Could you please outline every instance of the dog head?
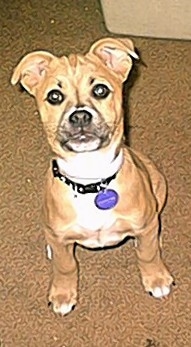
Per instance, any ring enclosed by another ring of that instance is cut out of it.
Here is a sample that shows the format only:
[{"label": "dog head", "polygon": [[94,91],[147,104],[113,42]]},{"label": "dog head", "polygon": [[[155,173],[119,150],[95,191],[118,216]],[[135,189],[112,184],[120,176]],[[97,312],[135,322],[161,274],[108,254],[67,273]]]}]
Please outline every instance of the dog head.
[{"label": "dog head", "polygon": [[105,38],[94,43],[86,55],[76,55],[72,54],[68,57],[64,56],[59,58],[48,52],[42,51],[38,51],[30,53],[23,58],[15,69],[11,81],[14,86],[18,81],[29,93],[35,97],[45,130],[47,134],[48,140],[54,153],[60,157],[72,156],[83,152],[102,151],[106,151],[108,147],[112,145],[117,148],[120,144],[123,136],[122,88],[122,84],[126,80],[132,65],[132,57],[139,58],[134,51],[133,43],[129,39],[120,40],[109,38]]}]

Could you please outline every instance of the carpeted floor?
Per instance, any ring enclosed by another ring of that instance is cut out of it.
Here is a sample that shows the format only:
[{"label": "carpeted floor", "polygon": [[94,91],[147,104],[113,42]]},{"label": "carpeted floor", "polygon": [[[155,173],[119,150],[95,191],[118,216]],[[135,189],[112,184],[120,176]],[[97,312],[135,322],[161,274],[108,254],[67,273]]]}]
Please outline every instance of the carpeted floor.
[{"label": "carpeted floor", "polygon": [[0,178],[1,215],[0,222],[0,262],[1,266],[0,289],[0,347],[184,347],[191,347],[191,293],[190,289],[191,245],[190,227],[191,193],[190,169],[191,155],[191,90],[191,42],[169,41],[135,38],[135,43],[148,67],[140,66],[139,76],[131,89],[129,98],[131,131],[130,140],[132,146],[150,156],[167,177],[169,188],[168,203],[163,214],[163,256],[175,278],[177,284],[168,300],[156,300],[146,294],[141,285],[133,246],[131,242],[113,250],[94,252],[78,248],[77,255],[80,262],[80,298],[78,306],[71,314],[64,318],[54,315],[47,306],[47,293],[50,271],[50,263],[45,259],[44,248],[45,244],[41,224],[41,203],[44,177],[50,153],[35,106],[34,100],[10,85],[10,77],[13,68],[22,55],[34,49],[47,49],[58,55],[81,51],[85,52],[95,39],[109,35],[106,31],[98,0],[57,0],[53,2],[49,0],[0,0],[0,82],[0,141],[1,145]]}]

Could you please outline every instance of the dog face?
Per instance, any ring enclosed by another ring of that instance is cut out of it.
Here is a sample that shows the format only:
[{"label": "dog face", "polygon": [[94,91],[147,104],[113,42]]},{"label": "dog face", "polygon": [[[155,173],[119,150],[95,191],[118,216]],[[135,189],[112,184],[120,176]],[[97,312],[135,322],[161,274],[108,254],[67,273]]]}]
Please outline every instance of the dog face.
[{"label": "dog face", "polygon": [[122,102],[122,84],[127,77],[132,66],[132,61],[131,56],[138,58],[134,50],[133,43],[129,40],[122,41],[114,39],[103,39],[93,44],[89,52],[85,55],[72,55],[59,58],[47,52],[33,52],[24,57],[15,69],[11,82],[15,84],[19,81],[28,92],[35,97],[45,130],[47,134],[48,140],[54,153],[61,157],[71,156],[77,153],[107,150],[107,147],[113,144],[117,148],[121,141],[123,135]]}]

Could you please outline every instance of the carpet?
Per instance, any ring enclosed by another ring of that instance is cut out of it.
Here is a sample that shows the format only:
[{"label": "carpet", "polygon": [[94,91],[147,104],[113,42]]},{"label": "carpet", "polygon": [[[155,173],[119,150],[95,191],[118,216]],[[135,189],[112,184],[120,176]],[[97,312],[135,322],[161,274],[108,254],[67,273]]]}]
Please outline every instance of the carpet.
[{"label": "carpet", "polygon": [[191,148],[190,144],[191,132],[191,58],[191,46],[188,42],[146,39],[137,37],[134,41],[145,65],[141,64],[136,68],[133,82],[124,96],[128,96],[128,122],[130,127],[129,138],[132,147],[143,152],[152,158],[167,178],[169,190],[168,202],[163,214],[163,258],[176,280],[176,286],[167,300],[156,300],[145,293],[141,284],[132,242],[128,242],[119,248],[111,250],[95,252],[77,247],[77,257],[80,263],[80,296],[78,305],[72,313],[65,317],[56,316],[47,306],[47,295],[51,265],[44,255],[45,242],[42,227],[41,212],[44,178],[50,156],[50,152],[35,105],[34,99],[19,89],[11,86],[10,79],[12,71],[21,56],[32,50],[45,49],[58,55],[87,50],[92,42],[99,38],[108,36],[99,2],[95,0],[54,0],[32,0],[0,0],[1,25],[0,38],[0,68],[1,72],[0,95],[0,141],[1,149],[0,172],[0,268],[0,347],[189,347],[191,343],[191,294],[190,287],[191,243],[190,228],[191,192],[190,169]]},{"label": "carpet", "polygon": [[147,0],[121,0],[118,2],[114,0],[101,0],[102,8],[107,28],[110,32],[118,34],[138,36],[145,37],[164,38],[191,40],[191,23],[190,19],[191,9],[191,4],[190,0]]}]

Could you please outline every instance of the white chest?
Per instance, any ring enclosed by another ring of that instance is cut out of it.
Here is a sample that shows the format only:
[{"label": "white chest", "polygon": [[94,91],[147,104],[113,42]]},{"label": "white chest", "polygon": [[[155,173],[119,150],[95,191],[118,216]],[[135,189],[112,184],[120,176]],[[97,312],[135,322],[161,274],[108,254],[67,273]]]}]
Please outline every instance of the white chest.
[{"label": "white chest", "polygon": [[98,208],[97,208],[94,201],[97,194],[98,193],[94,194],[83,194],[85,195],[80,194],[73,200],[74,202],[75,209],[77,216],[77,223],[79,227],[85,229],[93,231],[98,231],[102,229],[108,229],[115,223],[116,219],[115,215],[112,209],[106,210],[102,210]]},{"label": "white chest", "polygon": [[77,228],[83,234],[84,238],[77,240],[77,244],[78,243],[86,247],[92,248],[110,246],[118,243],[126,236],[121,233],[118,233],[118,230],[116,230],[116,225],[117,217],[114,212],[113,209],[105,210],[98,209],[95,204],[94,201],[96,194],[87,194],[85,195],[81,195],[75,199],[75,205],[77,216]]}]

